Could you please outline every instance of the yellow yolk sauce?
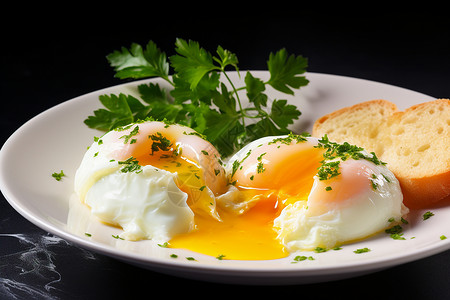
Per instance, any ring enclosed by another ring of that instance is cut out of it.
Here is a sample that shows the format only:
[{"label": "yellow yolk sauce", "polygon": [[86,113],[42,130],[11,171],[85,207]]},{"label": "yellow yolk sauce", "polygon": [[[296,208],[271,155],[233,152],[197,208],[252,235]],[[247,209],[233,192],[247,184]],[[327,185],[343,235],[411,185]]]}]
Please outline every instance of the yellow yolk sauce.
[{"label": "yellow yolk sauce", "polygon": [[180,155],[174,155],[170,150],[137,158],[140,165],[151,165],[157,168],[178,173],[177,187],[188,194],[188,204],[195,213],[195,231],[176,236],[169,241],[170,247],[190,250],[196,252],[225,259],[256,260],[263,260],[281,258],[288,255],[284,247],[276,240],[276,233],[273,229],[273,220],[279,214],[280,210],[278,199],[275,194],[266,192],[265,195],[254,190],[243,191],[247,198],[260,197],[260,201],[246,213],[241,215],[219,209],[214,213],[214,201],[207,192],[203,178],[203,170],[196,164]]},{"label": "yellow yolk sauce", "polygon": [[286,205],[299,201],[306,201],[313,184],[313,179],[322,158],[322,152],[314,148],[301,149],[301,151],[288,151],[281,155],[275,155],[271,161],[268,154],[264,163],[265,171],[261,173],[236,172],[235,185],[243,194],[246,201],[257,199],[256,204],[241,215],[231,211],[226,211],[215,206],[215,202],[206,188],[203,171],[198,164],[184,157],[172,148],[168,151],[160,151],[137,158],[140,165],[149,165],[178,174],[178,187],[188,194],[188,204],[194,212],[195,229],[188,233],[175,236],[168,242],[171,248],[185,249],[223,259],[246,260],[267,260],[287,257],[289,253],[277,238],[277,234],[273,227],[273,221]]},{"label": "yellow yolk sauce", "polygon": [[273,229],[273,219],[280,213],[276,196],[269,196],[259,202],[248,211],[241,215],[234,214],[233,212],[219,211],[222,221],[220,222],[201,216],[195,216],[196,230],[192,232],[174,237],[169,243],[171,247],[187,249],[197,252],[215,257],[226,259],[245,260],[265,260],[282,258],[288,255],[286,249],[276,240],[276,233]]},{"label": "yellow yolk sauce", "polygon": [[[236,181],[235,185],[243,194],[246,201],[257,199],[256,205],[242,214],[235,213],[218,209],[218,213],[221,218],[221,222],[212,219],[201,215],[195,215],[196,229],[192,232],[174,237],[169,243],[172,248],[182,248],[224,259],[245,260],[266,260],[283,258],[289,255],[288,251],[277,238],[277,234],[273,227],[273,222],[286,205],[299,201],[306,201],[313,184],[315,175],[322,159],[322,150],[310,147],[295,153],[290,151],[289,155],[277,156],[273,161],[267,160],[263,161],[268,174],[253,172],[254,173],[244,172],[245,165],[241,172],[236,172]],[[251,170],[251,166],[246,166]]]}]

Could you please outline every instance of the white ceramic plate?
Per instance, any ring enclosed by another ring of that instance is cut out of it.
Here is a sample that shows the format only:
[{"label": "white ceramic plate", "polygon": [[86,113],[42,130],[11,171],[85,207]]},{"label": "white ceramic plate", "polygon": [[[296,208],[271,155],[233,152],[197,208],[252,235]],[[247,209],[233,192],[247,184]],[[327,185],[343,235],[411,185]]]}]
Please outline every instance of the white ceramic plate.
[{"label": "white ceramic plate", "polygon": [[[243,261],[221,260],[183,250],[158,247],[152,241],[132,242],[115,239],[111,236],[119,233],[119,229],[104,225],[91,218],[88,210],[72,197],[74,174],[86,149],[100,133],[85,126],[83,120],[100,106],[98,96],[104,94],[135,94],[139,81],[100,90],[62,103],[36,116],[16,131],[5,143],[0,154],[0,187],[5,197],[18,212],[34,224],[49,232],[90,250],[148,269],[177,276],[227,283],[248,284],[296,284],[320,282],[351,277],[376,271],[429,256],[446,250],[450,248],[450,206],[433,207],[429,209],[436,215],[425,221],[420,218],[425,211],[413,211],[409,217],[410,224],[404,227],[404,240],[394,240],[384,233],[360,242],[346,245],[340,251],[294,253],[285,259],[265,261]],[[347,77],[314,73],[306,73],[310,83],[294,96],[287,99],[298,106],[303,114],[292,129],[301,131],[310,129],[315,119],[339,108],[368,100],[383,98],[396,103],[400,109],[435,98],[406,89],[380,83]],[[50,174],[64,170],[67,176],[57,182]],[[315,259],[293,263],[293,258],[298,255],[311,256]],[[267,79],[268,73],[264,71],[254,71],[253,76]],[[270,89],[270,96],[279,100],[287,97]],[[355,255],[354,250],[367,247],[372,251]],[[439,239],[443,234],[449,238],[445,240]],[[232,73],[233,80],[238,80],[237,75]],[[194,256],[195,261],[185,259]]]}]

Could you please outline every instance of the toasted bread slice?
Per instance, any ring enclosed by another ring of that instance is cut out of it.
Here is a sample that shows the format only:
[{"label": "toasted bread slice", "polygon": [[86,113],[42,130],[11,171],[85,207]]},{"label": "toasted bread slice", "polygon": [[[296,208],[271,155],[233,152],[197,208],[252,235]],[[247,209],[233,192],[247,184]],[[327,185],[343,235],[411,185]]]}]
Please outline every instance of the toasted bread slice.
[{"label": "toasted bread slice", "polygon": [[320,118],[314,123],[312,135],[320,137],[327,133],[329,139],[341,143],[345,141],[364,148],[370,152],[374,152],[381,160],[385,162],[398,179],[401,185],[404,197],[404,204],[411,208],[423,208],[431,205],[450,196],[450,99],[438,99],[409,107],[404,111],[399,111],[394,103],[384,100],[372,100],[341,109]]}]

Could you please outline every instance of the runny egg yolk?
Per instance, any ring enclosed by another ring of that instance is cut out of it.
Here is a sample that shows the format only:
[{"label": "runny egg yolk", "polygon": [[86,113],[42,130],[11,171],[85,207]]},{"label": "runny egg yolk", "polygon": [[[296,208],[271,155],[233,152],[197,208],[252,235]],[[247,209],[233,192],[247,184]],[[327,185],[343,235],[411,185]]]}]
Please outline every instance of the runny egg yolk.
[{"label": "runny egg yolk", "polygon": [[[323,244],[328,248],[332,245],[366,237],[374,232],[373,228],[385,229],[387,220],[402,213],[400,188],[393,175],[383,174],[389,170],[374,167],[372,162],[349,160],[333,161],[329,164],[324,164],[330,149],[317,143],[317,139],[303,139],[290,135],[286,138],[267,137],[251,143],[232,156],[224,168],[218,151],[207,141],[185,127],[157,122],[147,122],[108,133],[90,150],[98,151],[93,157],[102,158],[98,163],[92,160],[92,152],[87,156],[86,165],[94,164],[93,172],[80,176],[77,192],[83,194],[98,177],[112,170],[114,177],[106,182],[108,189],[115,178],[125,179],[118,186],[125,200],[112,205],[111,220],[123,215],[122,208],[142,210],[143,214],[152,213],[148,219],[139,219],[132,226],[142,221],[153,229],[163,229],[182,224],[181,229],[164,235],[163,239],[173,248],[185,249],[219,258],[239,260],[266,260],[282,258],[289,255],[288,250],[307,250]],[[159,197],[151,187],[153,183],[158,184],[157,193],[162,190],[163,196]],[[99,198],[108,201],[111,197],[103,199],[103,194],[115,195],[115,191],[106,194],[101,188]],[[158,171],[167,182],[159,184]],[[179,215],[185,216],[186,223],[180,223]],[[147,206],[148,200],[156,200],[152,207]],[[390,187],[385,183],[392,181],[397,184]],[[177,208],[182,208],[183,214],[176,214]],[[330,227],[330,215],[333,219],[334,225]],[[373,222],[361,227],[369,219]],[[136,190],[136,181],[140,186]],[[157,218],[163,220],[154,223]],[[128,222],[124,226],[125,233]]]},{"label": "runny egg yolk", "polygon": [[170,247],[186,249],[196,252],[216,257],[222,257],[226,259],[259,260],[274,259],[284,257],[288,254],[285,249],[276,239],[276,234],[272,227],[274,218],[279,214],[278,197],[273,193],[256,189],[250,189],[242,190],[243,195],[250,200],[256,197],[261,198],[255,206],[243,215],[238,215],[232,212],[217,208],[216,212],[219,219],[215,218],[213,200],[206,190],[204,178],[204,170],[194,162],[187,159],[181,155],[174,155],[173,152],[167,151],[144,156],[137,159],[141,165],[149,165],[178,174],[177,186],[184,192],[188,194],[188,204],[195,213],[195,230],[185,234],[177,235],[169,241]]},{"label": "runny egg yolk", "polygon": [[231,180],[241,193],[244,201],[257,203],[241,215],[218,207],[217,211],[221,218],[221,222],[203,215],[195,215],[196,229],[192,232],[176,236],[169,241],[171,248],[182,248],[217,257],[222,257],[226,259],[251,260],[265,260],[283,258],[289,254],[285,247],[277,238],[277,234],[273,228],[273,221],[287,204],[297,201],[306,201],[313,184],[314,178],[322,158],[322,150],[313,147],[307,143],[287,145],[277,144],[267,145],[253,149],[239,165]]},{"label": "runny egg yolk", "polygon": [[218,209],[223,221],[219,222],[200,216],[196,216],[195,221],[197,227],[195,231],[185,234],[179,235],[171,239],[169,243],[172,248],[180,248],[190,250],[215,257],[220,257],[225,259],[248,260],[266,260],[286,257],[288,254],[283,245],[277,241],[275,232],[272,227],[273,220],[278,213],[277,198],[273,196],[265,199],[253,207],[243,215],[237,215],[231,212],[228,212]]},{"label": "runny egg yolk", "polygon": [[172,173],[177,173],[177,179],[176,183],[179,189],[186,193],[188,196],[187,203],[196,215],[204,215],[208,218],[218,219],[219,217],[215,211],[215,207],[213,197],[206,189],[205,175],[203,168],[200,167],[198,163],[187,158],[171,148],[169,151],[159,151],[151,155],[146,155],[136,158],[140,165],[151,165],[159,169],[163,169]]}]

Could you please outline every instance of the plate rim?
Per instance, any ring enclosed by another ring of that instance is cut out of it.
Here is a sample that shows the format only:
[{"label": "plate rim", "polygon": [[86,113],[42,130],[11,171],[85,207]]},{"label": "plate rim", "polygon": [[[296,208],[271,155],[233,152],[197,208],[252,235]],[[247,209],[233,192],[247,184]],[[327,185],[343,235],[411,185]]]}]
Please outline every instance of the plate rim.
[{"label": "plate rim", "polygon": [[[151,270],[155,267],[162,268],[182,269],[191,272],[219,272],[223,275],[233,275],[244,272],[250,276],[266,277],[279,276],[297,277],[332,273],[339,274],[349,271],[366,271],[394,266],[424,258],[450,249],[450,240],[417,249],[406,256],[397,253],[388,257],[374,258],[367,262],[356,261],[351,263],[347,262],[343,265],[318,265],[306,268],[297,267],[289,268],[283,265],[254,269],[243,266],[229,265],[182,263],[178,261],[152,257],[116,249],[111,246],[94,241],[88,240],[57,227],[47,220],[43,220],[19,200],[14,198],[14,192],[5,183],[3,169],[0,169],[0,190],[9,204],[23,217],[41,229],[72,242],[77,246],[81,246],[92,251],[131,263],[137,263],[152,264]],[[131,85],[136,85],[154,80],[155,79],[143,79],[122,83],[86,93],[60,103],[44,110],[31,118],[16,129],[7,139],[0,149],[0,163],[6,159],[10,148],[13,144],[15,138],[35,122],[44,116],[77,101],[99,94],[112,89],[119,89]],[[381,82],[342,75],[311,72],[306,72],[305,75],[332,77],[355,80],[384,85],[413,92],[424,96],[424,99],[433,97],[416,91]],[[268,73],[263,70],[248,70],[252,72]]]}]

